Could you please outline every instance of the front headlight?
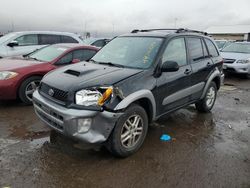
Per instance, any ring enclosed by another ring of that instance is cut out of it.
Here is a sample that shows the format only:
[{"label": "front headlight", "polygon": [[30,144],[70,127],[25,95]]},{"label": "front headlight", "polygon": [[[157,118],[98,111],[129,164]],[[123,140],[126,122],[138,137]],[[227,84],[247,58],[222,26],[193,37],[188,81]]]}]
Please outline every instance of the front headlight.
[{"label": "front headlight", "polygon": [[85,89],[78,91],[75,96],[75,101],[77,105],[90,106],[103,106],[104,103],[111,97],[113,90],[113,88],[111,87],[104,87],[106,88],[101,88]]},{"label": "front headlight", "polygon": [[0,73],[0,80],[5,80],[13,78],[17,76],[18,74],[19,73],[8,71],[3,71],[1,72]]},{"label": "front headlight", "polygon": [[239,63],[243,64],[250,63],[250,59],[245,59],[247,60],[238,60],[237,63]]}]

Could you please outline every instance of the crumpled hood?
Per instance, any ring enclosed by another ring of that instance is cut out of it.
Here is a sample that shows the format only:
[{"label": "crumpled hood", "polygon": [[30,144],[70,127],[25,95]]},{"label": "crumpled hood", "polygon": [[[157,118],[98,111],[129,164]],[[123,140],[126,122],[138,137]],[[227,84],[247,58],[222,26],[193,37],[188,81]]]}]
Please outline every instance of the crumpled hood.
[{"label": "crumpled hood", "polygon": [[112,85],[122,80],[132,76],[141,72],[143,72],[143,70],[136,69],[122,68],[97,64],[93,63],[83,62],[63,67],[49,73],[43,78],[42,82],[48,85],[61,90],[66,91],[76,91],[80,89],[85,88],[96,86],[107,86]]},{"label": "crumpled hood", "polygon": [[221,56],[225,59],[230,59],[243,60],[248,59],[250,58],[250,54],[243,53],[239,53],[225,52],[221,52]]},{"label": "crumpled hood", "polygon": [[4,71],[8,70],[9,71],[18,69],[30,66],[40,64],[38,63],[43,63],[45,62],[41,62],[33,60],[25,59],[22,57],[17,56],[17,57],[4,58],[0,59],[0,71]]}]

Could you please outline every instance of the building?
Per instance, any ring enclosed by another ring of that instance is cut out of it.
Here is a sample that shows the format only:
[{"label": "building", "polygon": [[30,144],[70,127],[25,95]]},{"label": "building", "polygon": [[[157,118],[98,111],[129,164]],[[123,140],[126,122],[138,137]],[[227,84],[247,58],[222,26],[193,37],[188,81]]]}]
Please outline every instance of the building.
[{"label": "building", "polygon": [[206,32],[214,38],[214,39],[219,40],[223,39],[232,40],[241,40],[250,41],[250,25],[233,25],[231,26],[213,26],[206,29],[205,32]]}]

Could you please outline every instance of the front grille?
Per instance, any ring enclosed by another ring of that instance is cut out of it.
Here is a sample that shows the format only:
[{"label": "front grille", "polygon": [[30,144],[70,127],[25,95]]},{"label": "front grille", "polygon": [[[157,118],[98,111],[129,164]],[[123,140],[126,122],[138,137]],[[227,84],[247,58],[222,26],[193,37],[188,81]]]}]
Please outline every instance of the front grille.
[{"label": "front grille", "polygon": [[237,60],[233,59],[223,59],[223,62],[227,64],[231,64],[235,62]]},{"label": "front grille", "polygon": [[[39,90],[42,94],[46,94],[45,95],[60,101],[65,102],[67,101],[68,96],[68,92],[55,88],[43,83],[42,82]],[[51,91],[52,89],[53,93],[49,91]]]},{"label": "front grille", "polygon": [[41,104],[36,101],[34,101],[34,106],[37,113],[40,117],[40,118],[51,126],[61,131],[63,131],[63,126],[64,120],[63,116],[60,115],[51,109]]}]

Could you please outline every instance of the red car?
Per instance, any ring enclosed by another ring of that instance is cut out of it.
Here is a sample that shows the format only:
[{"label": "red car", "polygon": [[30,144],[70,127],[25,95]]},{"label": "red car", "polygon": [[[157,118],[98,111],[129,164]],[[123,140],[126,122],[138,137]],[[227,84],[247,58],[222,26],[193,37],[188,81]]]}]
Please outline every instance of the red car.
[{"label": "red car", "polygon": [[10,100],[19,98],[23,102],[26,104],[32,104],[32,95],[35,90],[39,84],[43,76],[50,71],[59,67],[82,61],[88,60],[94,56],[99,49],[95,47],[91,46],[84,46],[80,44],[57,44],[53,45],[47,46],[32,53],[24,57],[18,57],[6,58],[0,59],[0,100]]}]

